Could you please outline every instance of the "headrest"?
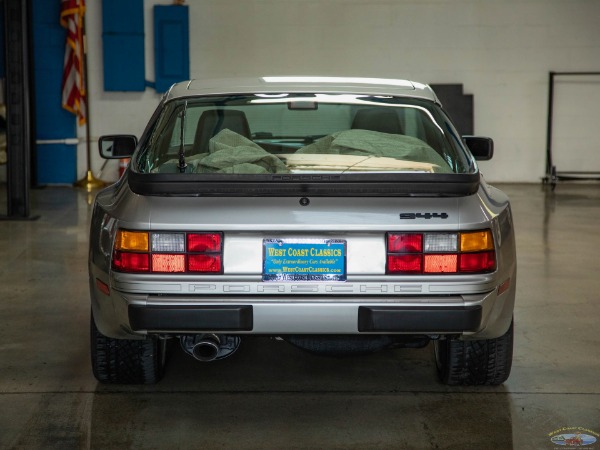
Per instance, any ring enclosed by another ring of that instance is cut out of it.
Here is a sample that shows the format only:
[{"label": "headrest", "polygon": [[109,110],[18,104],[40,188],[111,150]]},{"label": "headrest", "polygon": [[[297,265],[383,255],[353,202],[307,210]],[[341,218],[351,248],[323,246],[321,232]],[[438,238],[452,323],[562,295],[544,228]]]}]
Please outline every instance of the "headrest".
[{"label": "headrest", "polygon": [[251,138],[251,135],[247,119],[243,111],[235,110],[216,109],[204,111],[201,115],[198,121],[195,138],[193,153],[200,153],[208,151],[208,141],[214,136],[224,129],[228,129],[237,133],[247,138]]},{"label": "headrest", "polygon": [[382,108],[373,108],[371,109],[362,109],[357,112],[352,123],[352,129],[360,129],[380,132],[392,134],[404,134],[396,111]]}]

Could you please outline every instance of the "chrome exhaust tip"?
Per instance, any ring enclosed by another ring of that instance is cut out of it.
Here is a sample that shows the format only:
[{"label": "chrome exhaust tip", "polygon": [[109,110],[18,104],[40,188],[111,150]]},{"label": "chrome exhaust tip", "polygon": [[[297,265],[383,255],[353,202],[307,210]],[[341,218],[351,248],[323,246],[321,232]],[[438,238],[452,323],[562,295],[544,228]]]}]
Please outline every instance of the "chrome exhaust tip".
[{"label": "chrome exhaust tip", "polygon": [[220,338],[216,335],[207,335],[199,342],[192,347],[191,352],[192,356],[199,361],[205,362],[209,362],[215,360],[218,356],[221,343]]},{"label": "chrome exhaust tip", "polygon": [[231,335],[220,335],[209,333],[211,334],[203,334],[183,335],[179,336],[182,349],[197,360],[203,362],[208,362],[225,358],[234,353],[240,345],[241,339],[239,336]]}]

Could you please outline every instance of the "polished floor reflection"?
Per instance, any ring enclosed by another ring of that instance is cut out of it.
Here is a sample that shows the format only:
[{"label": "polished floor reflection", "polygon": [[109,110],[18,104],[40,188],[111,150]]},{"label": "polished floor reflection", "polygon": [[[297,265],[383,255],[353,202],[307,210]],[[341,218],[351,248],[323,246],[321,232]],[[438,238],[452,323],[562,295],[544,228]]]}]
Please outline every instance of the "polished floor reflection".
[{"label": "polished floor reflection", "polygon": [[[513,373],[505,385],[497,388],[450,388],[437,383],[431,348],[391,350],[369,356],[338,359],[312,356],[285,343],[264,338],[247,338],[236,355],[221,362],[199,364],[174,347],[164,380],[156,386],[126,387],[98,385],[91,375],[88,338],[87,247],[91,197],[87,193],[62,187],[32,191],[32,212],[41,218],[25,222],[0,221],[0,449],[288,449],[455,448],[466,449],[557,449],[550,440],[551,434],[564,428],[581,429],[600,434],[600,279],[598,275],[600,244],[600,184],[560,185],[553,194],[538,185],[501,185],[511,197],[517,230],[519,272]],[[600,435],[596,444],[586,448],[600,448]]]}]

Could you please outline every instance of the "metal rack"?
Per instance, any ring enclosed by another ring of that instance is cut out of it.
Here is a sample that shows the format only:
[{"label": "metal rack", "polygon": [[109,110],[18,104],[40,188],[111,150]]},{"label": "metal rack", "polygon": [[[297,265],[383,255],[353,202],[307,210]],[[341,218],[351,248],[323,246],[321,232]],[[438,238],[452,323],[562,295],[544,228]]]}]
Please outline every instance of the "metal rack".
[{"label": "metal rack", "polygon": [[543,179],[544,184],[550,184],[553,191],[557,183],[560,179],[567,180],[581,180],[600,179],[600,172],[584,171],[579,171],[559,172],[553,164],[552,151],[553,112],[554,104],[554,91],[555,77],[560,76],[600,76],[600,72],[550,72],[549,73],[548,115],[547,122],[547,143],[546,152],[547,156],[546,165],[546,175]]}]

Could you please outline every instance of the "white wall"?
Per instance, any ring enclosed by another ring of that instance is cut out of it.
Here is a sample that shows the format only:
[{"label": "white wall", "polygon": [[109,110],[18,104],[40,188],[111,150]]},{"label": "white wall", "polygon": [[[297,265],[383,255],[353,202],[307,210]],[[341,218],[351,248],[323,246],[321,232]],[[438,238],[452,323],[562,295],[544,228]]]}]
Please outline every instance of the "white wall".
[{"label": "white wall", "polygon": [[[595,0],[319,0],[189,0],[190,20],[191,77],[196,78],[266,75],[345,75],[411,79],[428,83],[463,83],[466,93],[475,94],[475,133],[493,137],[497,146],[493,161],[480,163],[488,181],[507,182],[538,182],[545,172],[548,71],[600,71],[600,1]],[[91,125],[93,137],[110,133],[132,133],[140,135],[160,97],[151,88],[142,93],[106,93],[102,89],[101,1],[89,1],[87,5],[90,83]],[[153,80],[153,53],[152,5],[172,2],[146,0],[146,79]],[[80,145],[79,177],[85,174],[85,147]],[[107,179],[115,178],[113,161],[102,176]],[[93,168],[96,173],[101,165],[94,146]]]}]

